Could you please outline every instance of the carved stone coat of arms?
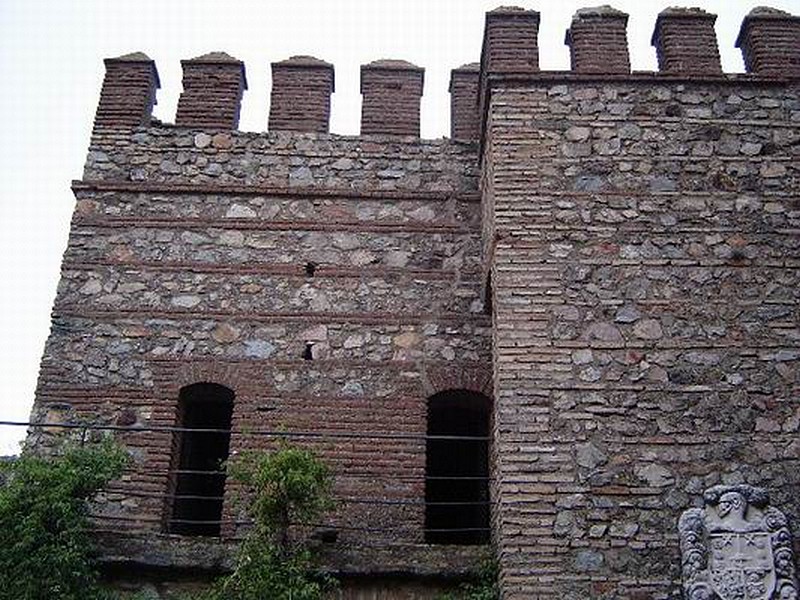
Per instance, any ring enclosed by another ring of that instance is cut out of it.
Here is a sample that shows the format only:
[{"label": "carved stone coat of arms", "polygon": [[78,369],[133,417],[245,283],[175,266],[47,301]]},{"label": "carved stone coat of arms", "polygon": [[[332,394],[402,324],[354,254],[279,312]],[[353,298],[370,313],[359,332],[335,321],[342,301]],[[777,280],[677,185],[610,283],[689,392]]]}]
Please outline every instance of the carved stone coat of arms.
[{"label": "carved stone coat of arms", "polygon": [[686,600],[797,600],[798,594],[791,535],[784,513],[769,505],[769,499],[765,490],[745,485],[720,485],[708,489],[704,494],[705,507],[689,509],[683,513],[679,521],[680,544],[682,557],[682,574]]}]

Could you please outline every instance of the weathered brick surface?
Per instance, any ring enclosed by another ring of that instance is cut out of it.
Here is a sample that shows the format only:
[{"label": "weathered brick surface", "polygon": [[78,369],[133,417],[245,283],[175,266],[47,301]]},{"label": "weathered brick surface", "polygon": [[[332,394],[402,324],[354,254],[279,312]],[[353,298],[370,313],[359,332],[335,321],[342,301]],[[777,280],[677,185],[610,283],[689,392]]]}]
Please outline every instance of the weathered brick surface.
[{"label": "weathered brick surface", "polygon": [[800,18],[778,10],[763,7],[759,7],[752,10],[744,19],[735,45],[741,49],[747,71],[761,75],[782,77],[789,76],[800,77]]},{"label": "weathered brick surface", "polygon": [[566,32],[565,43],[570,47],[571,67],[572,71],[582,73],[626,74],[630,72],[630,64],[626,31],[628,15],[604,5],[604,7],[580,9],[573,18],[570,27]]},{"label": "weathered brick surface", "polygon": [[663,72],[696,75],[718,75],[722,73],[718,47],[714,27],[716,16],[696,8],[669,8],[659,13],[652,39],[652,45],[656,48],[659,68]]},{"label": "weathered brick surface", "polygon": [[331,64],[309,56],[296,56],[283,61],[272,63],[272,83],[268,126],[270,131],[288,131],[328,133],[330,116],[331,94],[334,90],[334,70]]},{"label": "weathered brick surface", "polygon": [[175,122],[178,126],[191,127],[201,127],[225,129],[234,129],[238,126],[242,94],[247,88],[244,63],[222,52],[214,52],[189,60],[182,61],[183,73],[183,91],[179,98]]},{"label": "weathered brick surface", "polygon": [[159,86],[159,78],[154,62],[141,52],[104,60],[106,70],[94,122],[95,129],[102,127],[122,127],[126,128],[149,125],[155,100],[156,90]]},{"label": "weathered brick surface", "polygon": [[544,82],[532,81],[526,86],[493,87],[484,158],[485,254],[491,266],[494,352],[495,420],[495,535],[498,540],[506,598],[621,597],[666,598],[678,595],[680,562],[675,531],[677,515],[709,484],[742,480],[769,488],[775,502],[790,514],[797,532],[800,505],[792,489],[797,488],[800,350],[798,199],[796,192],[800,106],[796,91],[781,85]]},{"label": "weathered brick surface", "polygon": [[424,81],[424,69],[407,62],[399,60],[378,60],[361,67],[361,90],[362,96],[361,135],[385,134],[416,137],[420,136],[420,105]]},{"label": "weathered brick surface", "polygon": [[471,63],[452,70],[449,90],[451,97],[451,139],[474,143],[479,137],[479,71],[480,67],[478,63]]}]

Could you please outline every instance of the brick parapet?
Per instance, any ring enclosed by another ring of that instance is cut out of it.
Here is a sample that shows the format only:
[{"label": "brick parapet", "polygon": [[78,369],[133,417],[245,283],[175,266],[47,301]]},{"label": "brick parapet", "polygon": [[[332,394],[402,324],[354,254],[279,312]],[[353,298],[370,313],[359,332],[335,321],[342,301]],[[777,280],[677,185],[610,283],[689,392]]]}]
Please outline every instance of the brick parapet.
[{"label": "brick parapet", "polygon": [[130,128],[149,125],[153,107],[156,102],[156,89],[161,86],[154,61],[142,53],[135,53],[104,60],[106,70],[94,122],[94,129],[109,127]]},{"label": "brick parapet", "polygon": [[177,126],[214,129],[236,129],[238,125],[242,95],[247,86],[244,63],[222,52],[213,52],[193,59],[181,61],[183,69],[183,91],[179,98],[175,122]]},{"label": "brick parapet", "polygon": [[741,48],[745,65],[748,72],[769,76],[788,77],[800,77],[800,18],[778,10],[761,7],[752,10],[743,21],[736,42],[736,47]]},{"label": "brick parapet", "polygon": [[565,36],[565,44],[570,47],[571,69],[577,73],[593,73],[626,74],[630,72],[630,63],[627,38],[628,15],[620,11],[604,6],[604,7],[580,9],[575,15]]},{"label": "brick parapet", "polygon": [[419,138],[420,134],[420,105],[424,81],[424,69],[407,62],[399,60],[378,60],[361,67],[361,81],[360,88],[362,96],[361,127],[361,135],[393,135]]},{"label": "brick parapet", "polygon": [[214,186],[231,189],[317,190],[321,193],[340,194],[381,191],[388,194],[475,193],[477,172],[475,148],[445,140],[404,139],[398,136],[371,136],[368,140],[356,137],[318,134],[223,132],[209,132],[173,127],[161,127],[143,131],[109,131],[93,137],[83,175],[84,181],[96,184],[113,181],[124,187],[133,184],[139,185]]},{"label": "brick parapet", "polygon": [[711,74],[721,74],[722,70],[714,25],[717,16],[699,9],[669,8],[659,13],[651,41],[657,52],[659,68],[662,72],[675,73],[688,73],[696,75]]},{"label": "brick parapet", "polygon": [[452,70],[449,88],[451,103],[451,139],[467,142],[477,142],[479,135],[479,92],[480,64],[472,63]]},{"label": "brick parapet", "polygon": [[283,61],[272,63],[272,84],[268,127],[270,131],[291,131],[321,133],[327,133],[329,129],[331,98],[331,93],[335,90],[333,65],[312,57],[304,56],[296,56]]}]

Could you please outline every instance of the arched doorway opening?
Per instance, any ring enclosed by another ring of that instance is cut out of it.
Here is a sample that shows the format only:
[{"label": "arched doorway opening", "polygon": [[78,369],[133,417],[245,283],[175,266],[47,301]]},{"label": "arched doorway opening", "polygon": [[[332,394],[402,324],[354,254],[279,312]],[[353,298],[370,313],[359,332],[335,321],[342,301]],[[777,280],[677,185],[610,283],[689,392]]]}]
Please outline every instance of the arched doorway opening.
[{"label": "arched doorway opening", "polygon": [[428,403],[426,458],[426,493],[425,542],[439,544],[482,544],[489,542],[489,447],[491,400],[482,394],[465,390],[447,390],[430,397]]},{"label": "arched doorway opening", "polygon": [[176,437],[178,456],[172,463],[177,467],[168,529],[171,533],[199,536],[219,536],[225,485],[225,474],[222,470],[222,464],[228,458],[234,393],[230,388],[214,383],[202,382],[183,387],[180,392],[177,424],[182,429]]}]

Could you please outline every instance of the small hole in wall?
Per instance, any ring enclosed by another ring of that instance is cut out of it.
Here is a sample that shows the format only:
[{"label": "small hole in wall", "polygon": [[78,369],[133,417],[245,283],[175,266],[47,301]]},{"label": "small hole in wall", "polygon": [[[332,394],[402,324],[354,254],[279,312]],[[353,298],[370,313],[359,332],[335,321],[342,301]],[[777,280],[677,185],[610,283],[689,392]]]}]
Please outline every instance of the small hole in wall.
[{"label": "small hole in wall", "polygon": [[324,544],[334,544],[338,539],[338,530],[331,528],[325,528],[323,529],[318,529],[311,535],[312,539],[318,540],[320,542]]},{"label": "small hole in wall", "polygon": [[310,342],[306,342],[305,347],[303,354],[303,359],[309,361],[313,360],[313,355],[312,351],[314,343]]},{"label": "small hole in wall", "polygon": [[489,274],[486,285],[484,291],[484,314],[491,316],[493,313],[493,292],[491,274]]},{"label": "small hole in wall", "polygon": [[313,277],[318,266],[316,263],[312,262],[307,262],[304,267],[305,273],[307,277]]},{"label": "small hole in wall", "polygon": [[744,251],[740,249],[734,249],[731,254],[731,261],[735,263],[740,263],[745,261],[747,257]]}]

